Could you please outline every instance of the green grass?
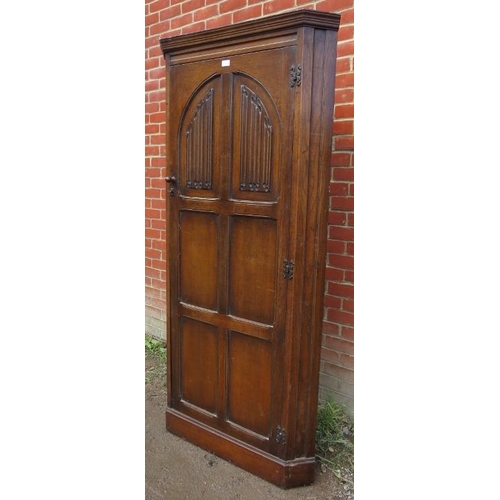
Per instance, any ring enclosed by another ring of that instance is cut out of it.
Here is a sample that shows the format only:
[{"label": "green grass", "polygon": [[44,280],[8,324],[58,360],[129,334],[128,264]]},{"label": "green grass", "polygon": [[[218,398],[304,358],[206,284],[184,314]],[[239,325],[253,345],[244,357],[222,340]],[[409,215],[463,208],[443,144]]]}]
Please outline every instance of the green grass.
[{"label": "green grass", "polygon": [[329,400],[319,405],[318,409],[316,439],[316,456],[320,463],[334,472],[336,476],[340,478],[340,471],[342,468],[352,470],[354,467],[354,426],[353,419],[348,413],[344,406],[330,398]]},{"label": "green grass", "polygon": [[149,383],[161,376],[165,381],[166,373],[166,351],[165,342],[148,336],[145,339],[145,358],[150,361],[146,376],[145,382]]}]

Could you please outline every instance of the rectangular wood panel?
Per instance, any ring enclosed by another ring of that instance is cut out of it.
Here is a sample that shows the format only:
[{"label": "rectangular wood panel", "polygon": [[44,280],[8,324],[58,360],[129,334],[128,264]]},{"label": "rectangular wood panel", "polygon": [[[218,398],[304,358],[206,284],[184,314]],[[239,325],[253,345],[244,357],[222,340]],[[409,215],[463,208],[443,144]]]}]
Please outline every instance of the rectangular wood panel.
[{"label": "rectangular wood panel", "polygon": [[214,214],[197,212],[182,211],[180,215],[180,267],[181,281],[180,290],[181,300],[186,303],[216,311],[218,302],[217,286],[218,260],[218,216]]},{"label": "rectangular wood panel", "polygon": [[231,221],[230,236],[230,287],[229,292],[230,314],[235,316],[269,325],[273,324],[275,309],[276,275],[277,241],[277,226],[275,220],[256,217],[233,216]]},{"label": "rectangular wood panel", "polygon": [[271,345],[266,341],[235,332],[229,333],[228,386],[228,420],[263,436],[267,436],[271,430],[271,382],[272,378]]},{"label": "rectangular wood panel", "polygon": [[218,357],[218,342],[217,329],[210,325],[183,317],[181,328],[181,391],[183,400],[207,411],[216,414],[216,400]]}]

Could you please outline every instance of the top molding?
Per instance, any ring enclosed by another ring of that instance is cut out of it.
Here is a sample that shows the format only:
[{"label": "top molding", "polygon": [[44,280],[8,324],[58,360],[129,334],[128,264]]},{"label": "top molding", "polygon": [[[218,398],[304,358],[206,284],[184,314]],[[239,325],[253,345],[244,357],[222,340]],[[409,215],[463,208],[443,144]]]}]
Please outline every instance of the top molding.
[{"label": "top molding", "polygon": [[257,19],[204,31],[160,39],[160,45],[164,55],[179,52],[185,53],[198,49],[201,45],[224,46],[230,41],[234,43],[240,38],[256,35],[262,36],[267,33],[276,34],[277,31],[295,31],[299,28],[306,27],[338,31],[340,22],[340,14],[317,11],[313,10],[301,9],[280,14],[262,17]]}]

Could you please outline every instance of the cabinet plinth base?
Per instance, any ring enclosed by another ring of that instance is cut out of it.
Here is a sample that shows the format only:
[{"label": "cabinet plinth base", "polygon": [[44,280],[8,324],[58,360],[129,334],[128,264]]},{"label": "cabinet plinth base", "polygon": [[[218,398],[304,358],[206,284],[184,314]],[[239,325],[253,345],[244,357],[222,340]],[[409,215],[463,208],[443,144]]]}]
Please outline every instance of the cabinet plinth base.
[{"label": "cabinet plinth base", "polygon": [[266,480],[284,489],[308,485],[314,481],[315,467],[315,457],[309,457],[286,461],[282,460],[259,449],[209,427],[171,408],[166,409],[166,427],[168,431],[180,437],[186,438],[190,442],[228,461],[241,468]]}]

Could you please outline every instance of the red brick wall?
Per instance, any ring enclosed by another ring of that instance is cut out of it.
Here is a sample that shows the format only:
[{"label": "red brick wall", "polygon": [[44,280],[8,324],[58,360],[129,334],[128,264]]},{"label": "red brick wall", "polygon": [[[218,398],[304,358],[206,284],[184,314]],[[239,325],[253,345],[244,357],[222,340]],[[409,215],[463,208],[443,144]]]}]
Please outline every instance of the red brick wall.
[{"label": "red brick wall", "polygon": [[250,0],[146,0],[145,36],[146,102],[145,106],[146,226],[146,273],[146,333],[165,339],[165,243],[167,238],[165,221],[166,177],[164,136],[165,130],[165,89],[166,77],[163,57],[159,44],[159,38],[194,32],[300,8],[341,13],[341,23],[338,39],[337,69],[331,164],[330,204],[328,236],[327,279],[323,328],[323,342],[320,381],[320,397],[324,399],[330,393],[353,409],[354,328],[354,275],[354,182],[353,170],[354,160],[353,102],[354,98],[354,17],[353,0],[278,0],[272,1]]}]

